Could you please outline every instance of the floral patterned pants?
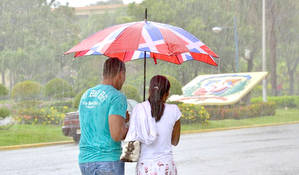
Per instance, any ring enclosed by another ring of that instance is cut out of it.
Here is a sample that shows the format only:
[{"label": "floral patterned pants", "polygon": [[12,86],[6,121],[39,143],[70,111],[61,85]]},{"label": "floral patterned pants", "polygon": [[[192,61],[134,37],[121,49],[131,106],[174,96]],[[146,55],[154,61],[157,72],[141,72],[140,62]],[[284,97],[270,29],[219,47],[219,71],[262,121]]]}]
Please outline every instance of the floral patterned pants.
[{"label": "floral patterned pants", "polygon": [[148,160],[144,161],[142,160],[137,163],[136,172],[137,175],[177,175],[177,170],[174,161],[171,159],[165,159],[163,160],[158,160],[154,161]]}]

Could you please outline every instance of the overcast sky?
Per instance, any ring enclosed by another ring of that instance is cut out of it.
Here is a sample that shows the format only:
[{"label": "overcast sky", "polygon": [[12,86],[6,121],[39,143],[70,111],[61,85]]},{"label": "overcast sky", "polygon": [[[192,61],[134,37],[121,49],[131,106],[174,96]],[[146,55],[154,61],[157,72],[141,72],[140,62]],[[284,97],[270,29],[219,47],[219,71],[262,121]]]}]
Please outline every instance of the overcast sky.
[{"label": "overcast sky", "polygon": [[[108,1],[106,0],[57,0],[55,1],[62,3],[60,4],[65,5],[68,1],[69,5],[69,6],[76,7],[80,7],[87,6],[91,4],[94,4],[99,1]],[[139,3],[143,1],[141,0],[124,0],[122,1],[126,4],[133,2],[135,2]]]}]

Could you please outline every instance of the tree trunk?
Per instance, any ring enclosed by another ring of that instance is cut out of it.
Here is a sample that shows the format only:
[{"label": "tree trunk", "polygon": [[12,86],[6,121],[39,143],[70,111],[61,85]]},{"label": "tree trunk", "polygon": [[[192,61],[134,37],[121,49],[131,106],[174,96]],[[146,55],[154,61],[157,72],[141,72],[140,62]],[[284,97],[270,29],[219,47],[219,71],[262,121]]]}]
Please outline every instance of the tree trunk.
[{"label": "tree trunk", "polygon": [[10,86],[10,92],[12,92],[13,84],[13,73],[10,69],[9,73],[10,81],[9,79],[10,84],[9,88]]},{"label": "tree trunk", "polygon": [[253,68],[253,59],[252,58],[248,60],[247,61],[247,72],[251,72]]},{"label": "tree trunk", "polygon": [[294,71],[288,71],[289,79],[289,95],[293,95],[294,93]]},{"label": "tree trunk", "polygon": [[184,85],[186,82],[186,78],[185,71],[181,71],[182,73],[181,72],[182,77],[181,75],[182,79],[182,81],[181,81]]},{"label": "tree trunk", "polygon": [[271,68],[271,80],[272,90],[272,94],[275,96],[277,96],[277,73],[276,69],[277,65],[276,60],[276,41],[275,32],[273,31],[270,41],[270,52]]},{"label": "tree trunk", "polygon": [[3,71],[1,72],[2,76],[2,84],[5,86],[6,85],[5,80],[5,71]]},{"label": "tree trunk", "polygon": [[288,69],[289,83],[289,95],[294,95],[294,80],[295,82],[294,75],[296,71],[297,67],[297,66],[299,62],[299,57],[297,57],[297,59],[293,62],[288,62],[288,67],[287,65]]},{"label": "tree trunk", "polygon": [[270,54],[271,72],[271,79],[272,91],[272,95],[277,96],[277,75],[276,66],[277,68],[276,58],[277,54],[276,53],[277,46],[276,31],[275,33],[276,25],[276,6],[275,2],[271,1],[267,1],[271,3],[269,3],[270,10],[269,19],[269,38]]}]

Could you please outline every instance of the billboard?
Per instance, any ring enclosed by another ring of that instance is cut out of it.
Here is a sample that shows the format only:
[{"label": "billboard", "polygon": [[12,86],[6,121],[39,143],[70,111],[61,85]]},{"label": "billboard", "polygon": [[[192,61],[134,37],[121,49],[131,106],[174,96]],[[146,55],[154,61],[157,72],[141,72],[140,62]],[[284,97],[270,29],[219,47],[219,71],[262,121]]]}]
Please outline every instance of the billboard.
[{"label": "billboard", "polygon": [[234,104],[241,100],[241,98],[245,96],[251,90],[261,81],[267,76],[268,72],[249,72],[247,73],[238,73],[220,74],[204,75],[200,75],[187,84],[182,88],[183,95],[174,95],[169,98],[169,101],[177,101],[185,103],[207,105],[227,105]]}]

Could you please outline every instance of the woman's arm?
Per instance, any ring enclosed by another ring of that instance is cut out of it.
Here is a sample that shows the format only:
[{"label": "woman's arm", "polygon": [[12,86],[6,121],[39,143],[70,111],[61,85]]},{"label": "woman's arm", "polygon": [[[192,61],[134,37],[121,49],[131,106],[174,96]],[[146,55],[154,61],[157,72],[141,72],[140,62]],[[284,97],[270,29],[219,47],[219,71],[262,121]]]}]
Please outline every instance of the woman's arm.
[{"label": "woman's arm", "polygon": [[180,137],[180,133],[181,127],[180,120],[177,120],[173,128],[172,134],[172,138],[171,141],[172,145],[176,146],[177,145],[178,145]]}]

